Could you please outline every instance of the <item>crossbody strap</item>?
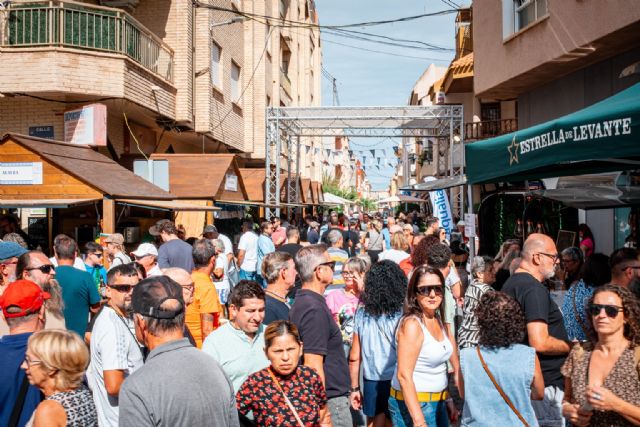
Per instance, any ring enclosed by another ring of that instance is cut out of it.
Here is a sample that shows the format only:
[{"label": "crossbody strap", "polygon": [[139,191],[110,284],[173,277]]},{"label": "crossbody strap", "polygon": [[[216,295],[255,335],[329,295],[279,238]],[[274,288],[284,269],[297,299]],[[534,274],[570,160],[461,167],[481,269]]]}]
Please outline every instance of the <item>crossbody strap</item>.
[{"label": "crossbody strap", "polygon": [[268,372],[277,388],[284,398],[287,405],[292,412],[294,416],[300,427],[305,427],[296,410],[293,405],[288,398],[277,379],[270,368],[268,368]]},{"label": "crossbody strap", "polygon": [[21,384],[18,395],[11,413],[9,421],[7,425],[9,427],[17,427],[19,422],[20,416],[22,412],[27,392],[29,387],[29,383],[28,378],[25,373]]},{"label": "crossbody strap", "polygon": [[526,421],[523,417],[515,407],[499,385],[496,381],[485,362],[482,356],[479,345],[476,349],[478,356],[483,368],[491,381],[501,396],[510,408],[518,417],[525,427],[530,427]]}]

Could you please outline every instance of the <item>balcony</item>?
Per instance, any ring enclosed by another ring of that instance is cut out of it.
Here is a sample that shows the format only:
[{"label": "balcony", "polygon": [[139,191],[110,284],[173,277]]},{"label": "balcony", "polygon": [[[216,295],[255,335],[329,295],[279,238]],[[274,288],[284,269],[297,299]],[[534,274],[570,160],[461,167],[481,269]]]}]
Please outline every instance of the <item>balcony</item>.
[{"label": "balcony", "polygon": [[175,114],[175,90],[173,84],[174,54],[171,48],[131,16],[122,10],[68,1],[13,3],[0,11],[0,52],[5,63],[10,63],[13,69],[20,70],[20,74],[0,82],[0,92],[57,93],[64,96],[78,94],[105,97],[127,98],[155,111],[159,109],[162,114],[171,116]]},{"label": "balcony", "polygon": [[496,120],[465,123],[465,141],[470,142],[476,140],[485,139],[509,133],[518,130],[518,123],[517,119],[504,119],[502,120]]}]

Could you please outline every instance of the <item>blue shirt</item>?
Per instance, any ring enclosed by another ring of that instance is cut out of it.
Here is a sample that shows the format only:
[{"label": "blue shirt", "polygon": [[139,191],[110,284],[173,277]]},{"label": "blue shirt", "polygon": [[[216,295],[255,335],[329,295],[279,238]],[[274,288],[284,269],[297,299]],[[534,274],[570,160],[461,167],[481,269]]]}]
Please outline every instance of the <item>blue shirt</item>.
[{"label": "blue shirt", "polygon": [[363,371],[364,378],[371,381],[378,381],[391,380],[397,363],[397,357],[395,345],[395,331],[402,314],[400,311],[394,314],[375,317],[365,313],[364,308],[360,307],[356,312],[354,320],[354,334],[358,335],[360,341]]},{"label": "blue shirt", "polygon": [[385,243],[385,249],[391,249],[391,239],[389,229],[385,227],[385,228],[382,229],[381,234]]},{"label": "blue shirt", "polygon": [[262,266],[263,260],[266,255],[270,253],[275,252],[275,246],[273,242],[270,237],[265,235],[266,234],[261,234],[258,239],[257,252],[257,274],[262,275]]},{"label": "blue shirt", "polygon": [[56,270],[55,278],[59,283],[62,289],[62,296],[64,303],[64,312],[65,322],[67,329],[75,332],[83,338],[86,331],[88,323],[89,310],[90,306],[98,303],[101,299],[92,277],[89,273],[82,271],[70,266],[58,266]]},{"label": "blue shirt", "polygon": [[102,279],[102,282],[105,286],[107,283],[107,272],[103,265],[90,266],[84,263],[86,270],[92,277],[97,289],[99,289],[100,285],[100,279]]},{"label": "blue shirt", "polygon": [[188,272],[193,271],[194,267],[193,257],[192,253],[193,249],[191,245],[180,239],[173,239],[163,243],[158,250],[158,266],[162,269],[174,267],[181,268]]},{"label": "blue shirt", "polygon": [[594,292],[595,288],[586,285],[584,281],[580,280],[566,292],[563,302],[562,309],[564,323],[567,334],[570,340],[586,341],[587,337],[583,328],[589,328],[586,310],[586,305]]},{"label": "blue shirt", "polygon": [[[32,333],[23,333],[14,335],[4,335],[0,340],[0,426],[7,426],[25,374],[24,370],[19,367],[24,360],[27,347],[27,342]],[[29,385],[18,425],[21,427],[26,425],[38,405],[42,399],[42,394],[35,386]]]},{"label": "blue shirt", "polygon": [[[476,347],[471,347],[460,350],[460,363],[464,381],[464,392],[465,400],[461,422],[461,426],[487,426],[494,425],[515,426],[523,424],[511,409],[504,401],[494,385],[485,372],[478,357]],[[514,344],[506,348],[491,349],[484,347],[480,347],[482,356],[489,370],[510,400],[530,426],[538,425],[533,409],[530,396],[535,366],[535,350],[531,347],[520,344]]]}]

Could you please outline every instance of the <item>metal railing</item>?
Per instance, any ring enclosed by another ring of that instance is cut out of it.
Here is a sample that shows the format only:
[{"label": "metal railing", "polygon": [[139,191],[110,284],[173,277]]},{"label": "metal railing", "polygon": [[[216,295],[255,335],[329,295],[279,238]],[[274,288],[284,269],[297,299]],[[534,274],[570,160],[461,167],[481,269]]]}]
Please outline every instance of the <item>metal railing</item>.
[{"label": "metal railing", "polygon": [[515,119],[509,119],[485,121],[465,123],[465,141],[484,139],[509,133],[518,130],[518,121]]},{"label": "metal railing", "polygon": [[0,47],[5,48],[57,47],[65,47],[121,54],[125,55],[146,69],[169,81],[173,81],[173,50],[160,39],[131,16],[118,9],[102,7],[69,1],[48,1],[46,2],[21,3],[13,4],[0,11]]}]

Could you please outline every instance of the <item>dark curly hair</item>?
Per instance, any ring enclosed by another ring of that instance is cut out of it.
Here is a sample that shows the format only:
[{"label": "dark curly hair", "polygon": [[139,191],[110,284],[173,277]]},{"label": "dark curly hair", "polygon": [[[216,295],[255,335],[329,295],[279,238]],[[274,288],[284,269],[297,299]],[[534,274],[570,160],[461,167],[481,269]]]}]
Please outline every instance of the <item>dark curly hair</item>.
[{"label": "dark curly hair", "polygon": [[[596,289],[589,301],[589,304],[592,304],[596,296],[601,293],[606,292],[614,293],[621,299],[623,310],[626,322],[624,326],[624,337],[630,341],[634,347],[640,345],[640,304],[637,298],[631,290],[619,286],[611,285],[604,285]],[[598,337],[593,326],[593,316],[588,315],[587,320],[589,328],[588,334],[590,339],[594,343],[598,341]]]},{"label": "dark curly hair", "polygon": [[383,260],[371,266],[364,279],[364,290],[360,297],[360,299],[364,306],[365,313],[375,317],[393,314],[401,312],[406,292],[407,284],[407,279],[402,270],[395,262],[388,260]]},{"label": "dark curly hair", "polygon": [[408,284],[403,313],[405,317],[412,315],[422,316],[423,310],[418,300],[418,295],[416,290],[423,276],[430,275],[436,275],[440,280],[442,286],[441,303],[437,315],[442,323],[443,321],[443,314],[445,311],[445,300],[444,296],[445,290],[445,278],[440,270],[430,266],[424,265],[414,269],[411,274],[411,279]]},{"label": "dark curly hair", "polygon": [[487,292],[481,298],[475,312],[479,329],[479,345],[492,348],[508,347],[513,344],[523,342],[525,335],[525,320],[524,315],[520,306],[516,300],[510,296],[502,292]]},{"label": "dark curly hair", "polygon": [[415,267],[427,264],[427,252],[429,248],[435,244],[440,243],[440,239],[435,235],[429,235],[420,240],[413,250],[411,254],[411,264]]}]

